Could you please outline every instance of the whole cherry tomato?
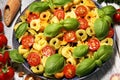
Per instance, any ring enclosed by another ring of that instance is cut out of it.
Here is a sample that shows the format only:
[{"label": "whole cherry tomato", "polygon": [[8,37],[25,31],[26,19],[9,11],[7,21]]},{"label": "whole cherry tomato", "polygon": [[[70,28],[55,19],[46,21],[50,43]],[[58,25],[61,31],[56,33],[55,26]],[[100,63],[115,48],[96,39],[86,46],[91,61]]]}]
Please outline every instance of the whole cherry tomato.
[{"label": "whole cherry tomato", "polygon": [[111,38],[112,37],[114,36],[114,29],[111,27],[108,33],[107,37]]},{"label": "whole cherry tomato", "polygon": [[31,35],[27,35],[23,37],[22,40],[22,44],[24,48],[28,49],[33,45],[34,41],[34,37]]},{"label": "whole cherry tomato", "polygon": [[83,18],[79,18],[78,20],[80,23],[80,27],[78,28],[86,30],[88,26],[88,24],[87,20]]},{"label": "whole cherry tomato", "polygon": [[2,21],[2,13],[0,8],[0,21]]},{"label": "whole cherry tomato", "polygon": [[77,7],[75,11],[75,13],[78,17],[82,17],[86,16],[86,15],[88,12],[86,7],[82,5],[81,5]]},{"label": "whole cherry tomato", "polygon": [[27,22],[30,23],[32,20],[40,18],[39,17],[39,15],[34,13],[30,13],[32,14],[29,14],[27,18]]},{"label": "whole cherry tomato", "polygon": [[8,40],[7,39],[7,38],[4,34],[0,34],[0,48],[2,48],[7,45]]},{"label": "whole cherry tomato", "polygon": [[2,68],[1,66],[0,71],[0,80],[13,80],[15,72],[13,68],[9,66],[10,67],[6,67]]},{"label": "whole cherry tomato", "polygon": [[5,64],[10,62],[10,60],[9,51],[5,51],[3,55],[3,63]]},{"label": "whole cherry tomato", "polygon": [[74,31],[69,31],[64,34],[63,39],[67,42],[74,42],[76,40],[76,36]]},{"label": "whole cherry tomato", "polygon": [[54,14],[59,20],[64,19],[65,15],[65,14],[64,10],[60,9],[56,9],[54,12]]},{"label": "whole cherry tomato", "polygon": [[28,63],[32,66],[36,66],[40,64],[41,58],[39,54],[35,52],[31,52],[31,54],[30,52],[27,58]]},{"label": "whole cherry tomato", "polygon": [[7,67],[7,71],[4,73],[5,79],[6,80],[13,80],[15,72],[13,68],[11,67]]},{"label": "whole cherry tomato", "polygon": [[71,64],[67,64],[67,66],[66,64],[63,70],[63,72],[66,78],[73,78],[75,75],[76,71],[76,67],[75,66]]},{"label": "whole cherry tomato", "polygon": [[88,46],[91,51],[95,51],[100,47],[100,43],[98,39],[94,38],[92,38],[88,40]]},{"label": "whole cherry tomato", "polygon": [[3,72],[1,66],[0,68],[0,80],[5,80],[5,74]]},{"label": "whole cherry tomato", "polygon": [[115,14],[113,16],[114,22],[119,23],[120,23],[120,9],[117,9]]},{"label": "whole cherry tomato", "polygon": [[48,45],[44,47],[43,46],[42,53],[44,56],[50,56],[54,54],[55,54],[55,49],[52,47]]},{"label": "whole cherry tomato", "polygon": [[4,31],[4,26],[2,22],[0,20],[0,33],[3,33]]},{"label": "whole cherry tomato", "polygon": [[3,55],[4,54],[0,53],[0,68],[3,64]]}]

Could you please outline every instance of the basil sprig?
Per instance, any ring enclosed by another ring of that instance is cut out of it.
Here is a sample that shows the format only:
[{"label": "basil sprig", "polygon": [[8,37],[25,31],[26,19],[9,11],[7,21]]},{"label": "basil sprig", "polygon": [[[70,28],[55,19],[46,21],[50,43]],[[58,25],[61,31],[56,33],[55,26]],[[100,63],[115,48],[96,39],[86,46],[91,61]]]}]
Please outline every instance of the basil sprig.
[{"label": "basil sprig", "polygon": [[10,53],[10,57],[13,62],[22,63],[24,62],[24,57],[23,59],[22,55],[19,54],[18,50],[14,49],[15,50],[11,50]]},{"label": "basil sprig", "polygon": [[44,1],[45,2],[41,1],[34,2],[27,8],[32,12],[41,12],[46,10],[50,8],[52,9],[56,6],[62,6],[68,3],[69,2],[71,2],[71,0],[46,0],[46,2]]}]

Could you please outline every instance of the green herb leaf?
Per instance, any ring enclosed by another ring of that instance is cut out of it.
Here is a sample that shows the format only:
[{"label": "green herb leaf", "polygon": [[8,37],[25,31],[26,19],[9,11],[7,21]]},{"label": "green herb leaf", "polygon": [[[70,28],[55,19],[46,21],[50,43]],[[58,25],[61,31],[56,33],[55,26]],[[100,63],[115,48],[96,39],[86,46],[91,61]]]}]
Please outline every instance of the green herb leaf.
[{"label": "green herb leaf", "polygon": [[64,66],[65,62],[65,61],[64,57],[60,54],[55,54],[47,58],[45,66],[45,74],[48,75],[52,75],[62,70]]},{"label": "green herb leaf", "polygon": [[40,2],[35,2],[30,5],[28,9],[32,12],[41,12],[46,10],[49,9],[49,3],[48,2],[44,2],[38,1]]},{"label": "green herb leaf", "polygon": [[88,45],[79,45],[81,46],[76,46],[78,47],[74,48],[73,53],[73,57],[78,58],[82,57],[88,53]]},{"label": "green herb leaf", "polygon": [[100,40],[104,39],[107,35],[109,30],[109,25],[107,21],[103,18],[99,18],[95,20],[97,21],[94,22],[94,28],[96,36],[99,40]]},{"label": "green herb leaf", "polygon": [[14,49],[15,50],[11,50],[10,53],[10,57],[13,62],[22,63],[24,62],[24,57],[23,59],[22,55],[19,54],[18,50]]},{"label": "green herb leaf", "polygon": [[83,76],[90,74],[95,68],[96,67],[95,60],[92,58],[88,58],[86,59],[85,59],[81,62],[78,64],[76,71],[76,75],[80,77]]},{"label": "green herb leaf", "polygon": [[28,23],[24,22],[20,24],[16,30],[15,33],[16,38],[20,38],[26,31],[28,27]]},{"label": "green herb leaf", "polygon": [[73,1],[71,0],[53,0],[53,3],[56,5],[63,5],[68,4],[66,3]]},{"label": "green herb leaf", "polygon": [[57,35],[62,27],[62,25],[57,23],[52,23],[54,24],[50,24],[45,28],[44,33],[44,35],[48,37],[53,37]]},{"label": "green herb leaf", "polygon": [[78,20],[74,18],[68,18],[60,22],[66,30],[74,30],[78,28],[79,24]]}]

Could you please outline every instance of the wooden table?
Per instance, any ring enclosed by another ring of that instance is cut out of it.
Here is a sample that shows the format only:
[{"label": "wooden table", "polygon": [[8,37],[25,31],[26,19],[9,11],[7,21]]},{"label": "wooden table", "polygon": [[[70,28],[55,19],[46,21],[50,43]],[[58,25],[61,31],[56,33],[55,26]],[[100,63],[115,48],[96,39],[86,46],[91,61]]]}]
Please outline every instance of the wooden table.
[{"label": "wooden table", "polygon": [[[88,78],[84,80],[110,80],[110,78],[113,74],[120,73],[120,57],[119,55],[120,53],[118,53],[118,50],[116,50],[113,55],[111,59],[104,65],[106,66],[101,66],[100,70]],[[13,27],[15,23],[16,19],[17,19],[21,12],[19,11],[17,14],[17,15],[14,20],[11,26],[10,27],[6,27],[5,25],[5,33],[8,39],[8,45],[12,46],[12,37]],[[116,38],[118,39],[116,39],[119,50],[120,52],[120,35],[119,37],[120,31],[120,25],[115,25],[115,28],[114,26],[116,33]],[[22,0],[21,5],[21,11],[23,11],[28,5],[34,1],[35,0]],[[3,12],[4,7],[7,1],[8,0],[0,0],[0,8],[2,11]],[[18,73],[16,72],[15,76],[15,80],[24,80],[24,77],[20,78],[18,77]],[[23,68],[20,64],[19,69],[21,70],[25,70],[24,67]],[[113,5],[117,8],[119,8],[119,6],[115,4],[111,4]],[[100,5],[104,6],[107,4],[103,3]]]}]

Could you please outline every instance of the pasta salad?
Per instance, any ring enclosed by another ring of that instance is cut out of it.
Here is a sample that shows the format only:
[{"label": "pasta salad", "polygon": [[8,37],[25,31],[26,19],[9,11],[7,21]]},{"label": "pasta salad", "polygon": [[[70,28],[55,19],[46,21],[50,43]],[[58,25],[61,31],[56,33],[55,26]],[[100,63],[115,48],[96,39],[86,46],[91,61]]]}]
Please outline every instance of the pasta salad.
[{"label": "pasta salad", "polygon": [[[95,3],[91,0],[45,0],[41,1],[33,2],[24,12],[20,17],[20,21],[14,26],[15,36],[19,42],[18,50],[19,54],[21,54],[27,62],[32,72],[46,77],[49,78],[55,78],[59,79],[64,77],[67,78],[73,78],[76,76],[81,77],[89,74],[94,71],[97,67],[99,67],[111,57],[113,52],[113,39],[114,31],[112,27],[111,26],[112,22],[112,18],[111,17],[114,11],[114,7],[112,6],[106,6],[102,8],[98,8]],[[109,11],[106,10],[109,9]]]}]

